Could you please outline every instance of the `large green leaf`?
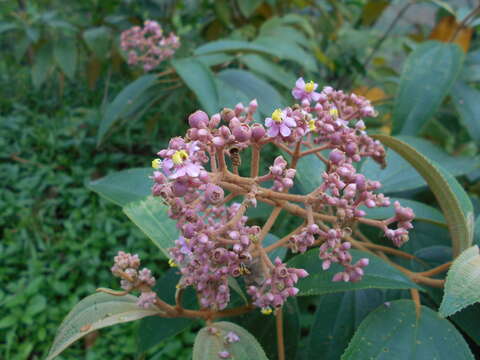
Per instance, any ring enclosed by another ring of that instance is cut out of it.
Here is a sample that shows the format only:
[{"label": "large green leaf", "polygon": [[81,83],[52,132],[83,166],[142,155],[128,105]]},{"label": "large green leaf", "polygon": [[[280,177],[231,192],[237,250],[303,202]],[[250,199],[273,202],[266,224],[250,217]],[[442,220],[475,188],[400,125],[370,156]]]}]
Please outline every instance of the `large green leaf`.
[{"label": "large green leaf", "polygon": [[106,108],[104,115],[100,123],[97,138],[97,143],[100,144],[108,131],[115,123],[126,116],[131,114],[131,109],[137,109],[145,104],[151,98],[145,92],[156,83],[156,75],[148,74],[140,77],[124,88]]},{"label": "large green leaf", "polygon": [[258,74],[262,75],[278,84],[283,86],[288,89],[294,88],[296,79],[292,73],[288,72],[281,66],[269,60],[265,57],[260,56],[256,54],[248,54],[243,56],[239,57],[239,61],[243,63],[248,66],[250,70]]},{"label": "large green leaf", "polygon": [[54,49],[54,55],[56,63],[69,79],[74,79],[75,73],[77,62],[77,51],[76,42],[75,38],[71,37],[62,37],[55,42]]},{"label": "large green leaf", "polygon": [[464,54],[460,47],[456,44],[433,41],[428,41],[418,46],[408,57],[404,66],[400,81],[400,86],[395,101],[393,116],[393,132],[409,135],[417,134],[425,123],[431,118],[451,88],[461,70]]},{"label": "large green leaf", "polygon": [[480,142],[480,121],[478,117],[480,113],[480,91],[470,86],[463,82],[457,81],[453,87],[451,93],[452,100],[462,122],[465,126],[471,138],[477,142]]},{"label": "large green leaf", "polygon": [[409,360],[414,359],[461,360],[465,359],[473,360],[474,358],[467,344],[462,336],[450,322],[439,317],[437,313],[425,306],[421,306],[419,318],[417,316],[414,302],[410,300],[398,300],[392,302],[387,306],[382,306],[373,312],[362,322],[341,359],[345,360],[382,359]]},{"label": "large green leaf", "polygon": [[218,76],[221,80],[230,85],[230,86],[239,90],[246,95],[247,95],[250,100],[257,99],[259,106],[259,110],[265,115],[269,115],[277,108],[282,106],[283,100],[280,94],[270,84],[248,71],[235,69],[228,69],[220,72]]},{"label": "large green leaf", "polygon": [[480,301],[480,260],[479,247],[475,245],[462,252],[454,261],[448,272],[445,285],[444,294],[440,307],[439,312],[442,316],[449,316],[468,306]]},{"label": "large green leaf", "polygon": [[371,311],[385,302],[385,297],[382,291],[375,289],[368,289],[366,290],[346,291],[346,292],[322,295],[319,299],[316,312],[314,316],[314,321],[310,330],[308,341],[307,359],[314,360],[318,359],[318,354],[322,354],[322,360],[338,360],[353,336],[356,328],[360,325],[361,322]]},{"label": "large green leaf", "polygon": [[[362,166],[361,172],[371,179],[379,180],[382,184],[382,192],[388,193],[405,191],[418,188],[426,185],[426,181],[422,177],[409,162],[397,153],[392,151],[387,151],[387,167],[383,169],[371,159],[367,159]],[[408,136],[399,136],[397,138],[413,147],[418,151],[441,165],[453,175],[456,176],[467,174],[480,166],[478,157],[452,156],[447,153],[437,146],[426,140],[420,138]]]},{"label": "large green leaf", "polygon": [[267,55],[271,55],[270,50],[261,45],[250,42],[237,40],[219,40],[217,41],[209,42],[195,49],[194,54],[197,55],[203,55],[212,53],[225,52],[253,52],[262,53]]},{"label": "large green leaf", "polygon": [[[263,350],[255,338],[251,334],[241,327],[235,324],[228,322],[216,322],[200,330],[195,340],[193,351],[193,360],[208,360],[219,359],[219,352],[224,351],[228,351],[232,359],[241,360],[268,360]],[[234,332],[241,339],[237,342],[226,344],[225,337],[230,332]]]},{"label": "large green leaf", "polygon": [[131,202],[145,199],[151,192],[152,180],[148,179],[152,172],[152,168],[134,168],[110,174],[102,178],[87,183],[88,188],[108,200],[118,205],[123,206]]},{"label": "large green leaf", "polygon": [[404,158],[423,176],[437,200],[446,218],[452,239],[452,249],[454,257],[458,255],[472,244],[473,236],[473,229],[474,217],[472,204],[468,196],[455,178],[438,164],[434,163],[415,149],[415,148],[397,138],[385,135],[377,135],[374,137],[391,148]]},{"label": "large green leaf", "polygon": [[184,58],[182,59],[172,61],[172,64],[178,74],[189,88],[193,91],[205,111],[212,115],[214,113],[219,111],[219,98],[216,85],[215,86],[214,76],[210,69],[202,62],[194,58]]},{"label": "large green leaf", "polygon": [[292,23],[290,22],[291,18],[283,17],[284,18],[274,17],[263,23],[259,31],[259,37],[272,37],[281,38],[285,42],[296,44],[308,48],[310,45],[309,41],[305,35],[305,33],[294,27]]},{"label": "large green leaf", "polygon": [[[278,359],[277,346],[277,341],[273,339],[272,335],[276,333],[276,318],[272,315],[263,315],[258,309],[244,315],[231,318],[232,321],[240,325],[250,332],[258,341],[261,345],[269,359]],[[285,337],[284,342],[286,359],[295,359],[300,338],[300,327],[299,310],[296,298],[289,298],[282,308],[283,314],[283,324]]]},{"label": "large green leaf", "polygon": [[[433,207],[417,201],[406,199],[392,197],[390,200],[392,204],[396,201],[400,202],[401,206],[412,208],[415,214],[415,220],[420,220],[428,222],[439,225],[446,225],[446,221],[444,217],[440,211]],[[389,207],[381,207],[369,209],[365,207],[361,208],[367,213],[366,217],[376,219],[385,219],[394,216],[394,209],[393,205]]]},{"label": "large green leaf", "polygon": [[[183,331],[193,324],[195,320],[188,318],[174,318],[148,317],[141,320],[138,332],[138,346],[140,352],[144,352],[163,341]],[[172,268],[157,280],[154,290],[161,295],[162,300],[170,304],[175,304],[175,298],[176,286],[180,279],[178,268]],[[183,296],[183,301],[182,305],[186,308],[191,309],[195,307],[196,299],[193,289],[189,287]]]},{"label": "large green leaf", "polygon": [[58,329],[57,334],[48,355],[47,360],[53,359],[74,342],[91,332],[95,331],[102,328],[117,324],[137,320],[147,316],[152,316],[158,314],[159,310],[154,307],[150,309],[139,308],[136,304],[137,298],[131,295],[119,296],[115,296],[104,293],[97,293],[87,297],[78,303],[71,311],[64,320]]},{"label": "large green leaf", "polygon": [[376,256],[362,251],[354,250],[350,250],[354,263],[361,258],[369,258],[369,265],[363,269],[365,273],[361,281],[355,282],[333,282],[332,279],[335,273],[343,271],[342,266],[334,263],[326,272],[322,268],[322,262],[319,258],[318,249],[312,249],[303,254],[297,255],[288,262],[288,267],[300,268],[304,269],[309,273],[308,277],[301,279],[297,285],[299,289],[299,296],[317,295],[347,291],[351,290],[377,288],[380,289],[399,289],[420,288],[398,270]]},{"label": "large green leaf", "polygon": [[174,246],[174,241],[179,238],[179,233],[176,227],[176,222],[168,217],[168,208],[163,202],[161,198],[149,196],[144,200],[128,203],[123,209],[126,215],[155,243],[166,257],[169,258],[168,249]]}]

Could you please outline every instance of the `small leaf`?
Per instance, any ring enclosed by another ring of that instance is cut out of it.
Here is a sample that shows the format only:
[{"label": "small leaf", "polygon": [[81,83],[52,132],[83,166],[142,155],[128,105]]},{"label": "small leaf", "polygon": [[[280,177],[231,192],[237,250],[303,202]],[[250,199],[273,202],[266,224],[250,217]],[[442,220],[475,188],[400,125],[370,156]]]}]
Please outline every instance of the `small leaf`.
[{"label": "small leaf", "polygon": [[393,134],[399,133],[409,135],[416,135],[425,123],[432,117],[451,88],[461,70],[464,54],[458,45],[442,43],[437,41],[428,41],[420,45],[410,54],[405,63],[401,77],[399,89],[396,97],[393,115]]},{"label": "small leaf", "polygon": [[265,115],[270,115],[274,109],[282,106],[283,100],[280,94],[270,84],[248,71],[235,69],[227,69],[218,73],[218,77],[226,83],[244,93],[250,100],[257,99],[259,106],[259,110]]},{"label": "small leaf", "polygon": [[480,102],[478,101],[480,98],[480,91],[470,86],[463,82],[457,81],[453,87],[451,93],[452,101],[459,115],[462,122],[466,128],[471,138],[478,143],[480,143],[480,122],[478,116],[480,113]]},{"label": "small leaf", "polygon": [[133,168],[110,174],[102,178],[87,183],[88,188],[108,200],[120,206],[124,206],[130,202],[137,201],[144,199],[151,193],[152,180],[148,178],[152,173],[152,168]]},{"label": "small leaf", "polygon": [[300,291],[298,296],[304,296],[317,295],[362,289],[376,288],[383,289],[399,289],[420,288],[401,272],[376,256],[362,251],[354,250],[349,250],[353,258],[353,264],[361,258],[369,258],[369,265],[363,269],[365,273],[361,281],[355,282],[333,282],[332,279],[335,273],[342,271],[343,267],[335,262],[326,272],[322,268],[322,262],[319,258],[319,253],[318,249],[312,249],[303,254],[297,255],[287,262],[289,267],[305,269],[309,274],[307,278],[301,279],[297,285]]},{"label": "small leaf", "polygon": [[454,261],[447,274],[443,299],[438,313],[445,317],[450,316],[468,306],[480,301],[480,260],[479,247],[475,245],[462,252]]},{"label": "small leaf", "polygon": [[74,79],[75,72],[77,63],[77,51],[76,42],[74,38],[68,37],[62,37],[55,42],[54,49],[54,56],[57,64],[69,79]]},{"label": "small leaf", "polygon": [[414,302],[410,300],[399,300],[391,302],[388,306],[381,306],[373,312],[362,322],[341,359],[346,360],[379,358],[401,360],[419,359],[456,360],[473,360],[474,358],[467,344],[462,336],[450,322],[439,317],[437,313],[425,306],[421,306],[419,318],[417,316]]},{"label": "small leaf", "polygon": [[193,91],[200,103],[206,112],[212,115],[219,110],[218,96],[217,87],[216,88],[213,74],[209,68],[200,61],[194,58],[184,58],[182,59],[172,61],[172,64],[178,74],[189,88]]},{"label": "small leaf", "polygon": [[[262,360],[268,360],[263,350],[256,340],[251,334],[241,327],[235,324],[228,322],[216,322],[200,330],[195,340],[193,351],[193,360],[208,360],[219,359],[219,352],[224,351],[228,351],[232,359],[245,360],[249,359]],[[234,332],[241,339],[237,342],[226,345],[224,337],[230,332]]]},{"label": "small leaf", "polygon": [[69,313],[60,326],[50,351],[46,360],[52,360],[73,343],[87,334],[102,328],[121,323],[128,322],[140,319],[144,317],[158,314],[159,310],[156,308],[146,309],[136,306],[137,298],[131,295],[119,296],[115,296],[104,293],[96,293],[85,298],[76,305]]},{"label": "small leaf", "polygon": [[145,93],[150,88],[156,83],[156,75],[150,74],[148,75],[143,75],[124,88],[106,108],[105,113],[101,121],[97,137],[97,144],[101,143],[108,130],[119,120],[124,117],[133,109],[139,108],[139,104],[142,105],[150,99]]},{"label": "small leaf", "polygon": [[473,228],[474,216],[472,203],[462,187],[453,176],[441,168],[438,164],[434,163],[411,146],[404,142],[396,138],[385,135],[375,135],[375,138],[391,148],[404,158],[423,176],[437,200],[442,210],[448,225],[452,239],[452,248],[454,257],[458,255],[472,244],[473,236]]},{"label": "small leaf", "polygon": [[129,217],[131,221],[137,225],[159,248],[166,257],[169,258],[168,249],[174,246],[174,241],[180,236],[176,227],[176,222],[168,217],[168,208],[163,202],[161,198],[149,196],[144,200],[136,202],[129,202],[123,209],[124,213]]},{"label": "small leaf", "polygon": [[99,26],[101,27],[96,27],[85,30],[83,34],[84,41],[86,42],[87,46],[98,58],[103,59],[107,58],[110,54],[112,39],[112,30],[105,26]]}]

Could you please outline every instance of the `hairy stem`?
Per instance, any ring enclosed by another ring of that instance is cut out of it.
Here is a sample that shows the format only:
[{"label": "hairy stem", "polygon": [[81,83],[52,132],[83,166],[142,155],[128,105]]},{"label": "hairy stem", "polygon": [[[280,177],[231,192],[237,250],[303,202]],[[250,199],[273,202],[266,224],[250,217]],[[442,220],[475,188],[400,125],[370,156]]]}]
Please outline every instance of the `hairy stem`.
[{"label": "hairy stem", "polygon": [[278,359],[281,360],[285,360],[285,347],[284,343],[283,322],[283,310],[281,307],[275,311],[276,322],[277,344]]}]

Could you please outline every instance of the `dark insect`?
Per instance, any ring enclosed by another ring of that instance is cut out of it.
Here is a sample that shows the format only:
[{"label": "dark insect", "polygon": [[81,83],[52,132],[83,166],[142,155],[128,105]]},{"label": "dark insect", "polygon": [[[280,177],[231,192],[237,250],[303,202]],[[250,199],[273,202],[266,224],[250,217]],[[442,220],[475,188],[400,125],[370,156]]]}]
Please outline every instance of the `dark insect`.
[{"label": "dark insect", "polygon": [[234,146],[231,146],[228,151],[231,159],[232,165],[238,167],[241,165],[240,149],[238,147]]}]

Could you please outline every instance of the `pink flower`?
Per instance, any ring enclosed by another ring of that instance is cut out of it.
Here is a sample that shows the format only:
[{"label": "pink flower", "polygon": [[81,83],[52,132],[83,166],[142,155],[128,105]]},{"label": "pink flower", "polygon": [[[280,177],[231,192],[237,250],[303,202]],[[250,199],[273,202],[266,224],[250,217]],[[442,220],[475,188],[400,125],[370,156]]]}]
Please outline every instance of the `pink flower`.
[{"label": "pink flower", "polygon": [[265,123],[268,129],[266,134],[271,137],[275,137],[279,135],[279,134],[283,137],[288,137],[292,133],[292,129],[294,129],[297,125],[294,119],[288,116],[287,116],[286,112],[280,109],[276,109],[269,118],[266,118]]},{"label": "pink flower", "polygon": [[318,101],[320,98],[320,93],[316,92],[318,85],[312,81],[305,83],[304,79],[301,77],[296,81],[295,88],[291,91],[294,98],[299,100]]}]

